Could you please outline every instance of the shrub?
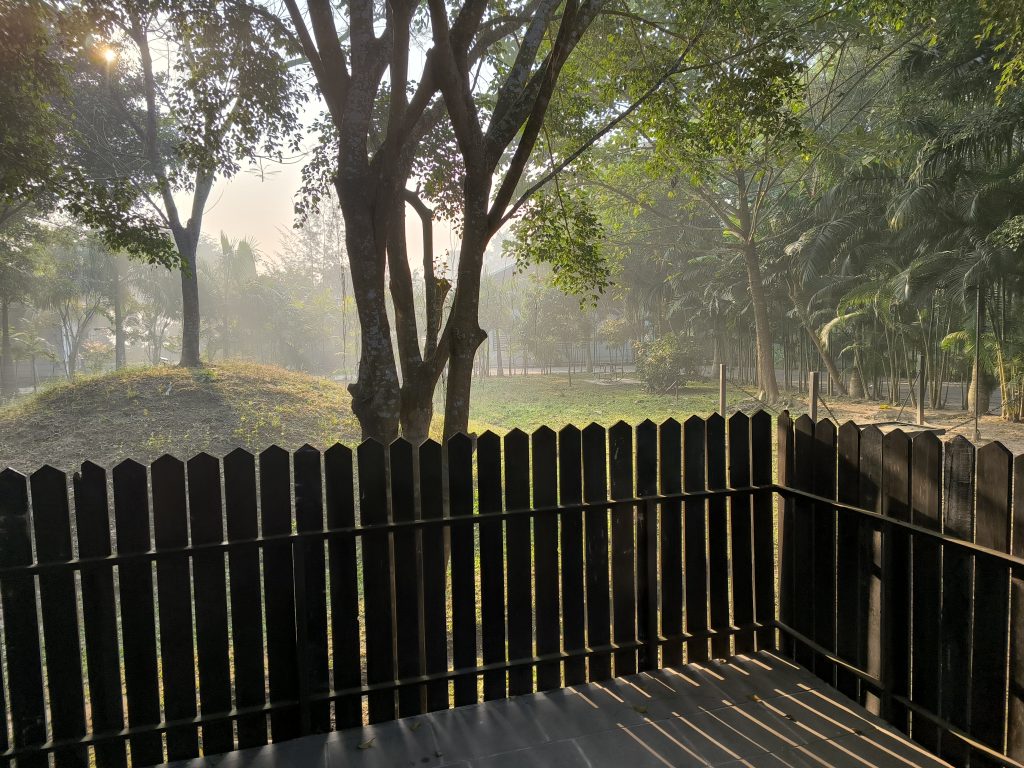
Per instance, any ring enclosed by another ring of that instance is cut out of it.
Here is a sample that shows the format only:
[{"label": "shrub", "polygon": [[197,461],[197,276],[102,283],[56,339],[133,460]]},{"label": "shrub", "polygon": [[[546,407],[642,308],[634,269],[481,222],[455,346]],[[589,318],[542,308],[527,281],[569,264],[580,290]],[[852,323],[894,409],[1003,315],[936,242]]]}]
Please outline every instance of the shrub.
[{"label": "shrub", "polygon": [[702,350],[698,341],[691,337],[678,333],[670,333],[651,341],[639,342],[635,344],[636,371],[638,376],[648,390],[654,392],[663,392],[699,375],[702,358]]}]

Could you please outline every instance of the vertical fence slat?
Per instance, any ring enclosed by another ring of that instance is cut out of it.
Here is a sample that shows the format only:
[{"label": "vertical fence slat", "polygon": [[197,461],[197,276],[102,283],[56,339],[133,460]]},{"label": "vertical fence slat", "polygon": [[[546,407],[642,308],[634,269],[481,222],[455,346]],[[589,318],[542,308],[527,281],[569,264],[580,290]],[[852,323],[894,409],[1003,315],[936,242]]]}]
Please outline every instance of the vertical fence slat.
[{"label": "vertical fence slat", "polygon": [[[858,568],[860,579],[860,604],[858,608],[858,644],[865,671],[876,678],[880,678],[882,673],[881,628],[881,596],[882,538],[881,529],[877,523],[861,520],[858,535],[859,541]],[[882,485],[882,433],[876,426],[869,426],[862,430],[860,444],[860,483],[858,491],[862,508],[881,513]],[[880,699],[875,693],[864,693],[861,703],[870,711],[876,714],[880,711]]]},{"label": "vertical fence slat", "polygon": [[[395,626],[396,630],[397,672],[399,681],[410,679],[422,675],[420,640],[421,636],[420,613],[420,575],[417,531],[412,528],[395,530],[394,537]],[[408,522],[416,520],[413,457],[413,449],[409,442],[400,438],[389,446],[392,514],[394,522]],[[403,686],[398,691],[398,717],[404,717],[421,714],[425,706],[425,690],[423,686]]]},{"label": "vertical fence slat", "polygon": [[[537,656],[560,652],[559,591],[557,587],[559,576],[558,515],[546,514],[535,518],[534,570],[536,589],[536,636]],[[558,502],[557,487],[558,471],[556,433],[545,425],[536,430],[531,437],[532,447],[532,463],[533,505],[539,508],[554,507]],[[539,663],[537,671],[537,686],[540,691],[558,689],[562,683],[560,665],[558,661]]]},{"label": "vertical fence slat", "polygon": [[[196,596],[196,636],[199,678],[200,708],[203,715],[222,714],[232,709],[225,566],[224,554],[220,551],[196,552],[193,558],[193,573]],[[213,544],[224,541],[224,515],[221,493],[219,460],[202,452],[187,463],[190,523],[193,545]],[[224,720],[203,726],[203,754],[216,754],[231,751],[234,745],[232,720]]]},{"label": "vertical fence slat", "polygon": [[[755,619],[764,627],[757,632],[757,650],[775,649],[774,632],[771,623],[775,618],[775,596],[776,592],[775,575],[775,534],[774,495],[769,489],[755,493],[753,500],[753,526]],[[762,410],[754,414],[750,420],[751,462],[751,480],[754,485],[767,486],[773,482],[773,469],[771,441],[772,420],[770,415]]]},{"label": "vertical fence slat", "polygon": [[[270,704],[299,699],[292,550],[289,541],[268,543],[263,549],[263,567],[269,697]],[[292,533],[290,461],[287,452],[275,445],[259,454],[260,502],[262,534],[266,536],[286,535]],[[287,708],[271,712],[271,733],[275,743],[300,736],[300,719],[298,709]]]},{"label": "vertical fence slat", "polygon": [[[358,687],[361,683],[361,662],[357,557],[355,537],[350,534],[334,534],[328,541],[331,612],[331,645],[333,684],[336,691]],[[355,516],[352,451],[346,446],[336,444],[324,452],[326,515],[326,523],[329,530],[355,527]],[[352,695],[335,702],[336,728],[356,727],[362,724],[362,703],[360,695]]]},{"label": "vertical fence slat", "polygon": [[[951,546],[943,548],[943,606],[942,623],[941,716],[958,728],[969,731],[969,700],[970,670],[965,660],[970,659],[970,631],[973,608],[972,598],[974,569],[973,557],[961,548]],[[944,463],[943,531],[948,535],[968,541],[974,539],[974,511],[975,447],[961,435],[946,444]],[[967,758],[967,750],[957,738],[943,737],[941,755],[952,762],[964,764]]]},{"label": "vertical fence slat", "polygon": [[[507,520],[507,599],[508,621],[508,651],[510,660],[525,659],[533,657],[533,626],[532,565],[531,518],[521,516]],[[513,429],[504,438],[505,488],[505,509],[528,509],[530,505],[530,472],[529,439],[521,430]],[[509,670],[509,695],[520,695],[533,692],[533,666],[519,666]]]},{"label": "vertical fence slat", "polygon": [[[650,503],[637,510],[636,534],[637,550],[637,622],[640,638],[645,644],[638,652],[638,665],[640,670],[659,669],[658,616],[658,554],[657,550],[659,505]],[[636,428],[636,494],[641,497],[658,495],[658,427],[650,420],[645,420]]]},{"label": "vertical fence slat", "polygon": [[[31,575],[12,574],[2,578],[2,606],[4,617],[5,643],[10,699],[9,705],[14,748],[23,748],[43,744],[47,739],[47,731],[34,579]],[[30,566],[32,558],[28,511],[27,478],[11,469],[0,472],[0,567]],[[44,768],[50,763],[45,755],[33,755],[18,759],[17,767]],[[3,726],[6,732],[7,720],[5,715]]]},{"label": "vertical fence slat", "polygon": [[[1011,612],[1010,635],[1011,640],[1009,674],[1008,719],[1008,755],[1019,762],[1024,762],[1024,576],[1019,569],[1014,571],[1011,583]],[[1014,458],[1013,495],[1013,512],[1011,554],[1017,557],[1024,557],[1024,453]]]},{"label": "vertical fence slat", "polygon": [[[635,526],[636,514],[632,503],[612,507],[611,518],[611,555],[614,633],[612,638],[617,645],[636,641],[635,553]],[[610,479],[611,499],[630,499],[634,496],[632,427],[620,421],[609,429]],[[637,668],[637,653],[633,650],[622,650],[614,653],[614,673],[618,675],[633,674]]]},{"label": "vertical fence slat", "polygon": [[[477,646],[475,525],[463,524],[453,526],[450,533],[451,558],[453,654],[453,668],[460,669],[477,666]],[[474,504],[473,491],[472,440],[467,435],[459,434],[450,438],[446,447],[449,484],[450,515],[454,518],[472,516]],[[455,707],[473,703],[478,700],[476,674],[455,676],[453,689]]]},{"label": "vertical fence slat", "polygon": [[[683,567],[682,544],[682,506],[679,500],[665,502],[661,507],[659,524],[661,601],[661,634],[666,637],[677,637],[683,633]],[[663,495],[678,494],[682,489],[682,448],[681,425],[676,419],[669,419],[659,426],[659,480],[660,490]],[[662,648],[662,664],[666,667],[673,667],[682,664],[682,641],[668,641]]]},{"label": "vertical fence slat", "polygon": [[[683,544],[684,554],[684,575],[686,631],[691,634],[705,633],[709,627],[706,542],[707,538],[706,505],[703,499],[686,499],[684,506]],[[692,415],[683,425],[683,473],[684,491],[699,491],[705,488],[705,476],[706,426],[704,420]],[[704,661],[709,658],[708,639],[701,637],[687,642],[687,662]]]},{"label": "vertical fence slat", "polygon": [[[795,559],[794,546],[794,499],[784,498],[779,501],[778,521],[779,573],[779,602],[778,609],[780,622],[790,627],[794,627],[794,577],[793,568]],[[794,483],[794,440],[793,423],[788,412],[784,410],[778,417],[776,424],[776,440],[777,474],[779,484],[785,487],[792,487]],[[785,633],[780,634],[780,650],[787,655],[792,655],[794,644],[791,638]]]},{"label": "vertical fence slat", "polygon": [[[717,495],[708,499],[709,602],[710,626],[714,631],[727,633],[714,636],[711,641],[712,657],[722,659],[731,656],[731,641],[727,632],[731,624],[730,616],[729,583],[730,579],[729,552],[730,523],[727,514],[727,502],[725,497]],[[724,489],[726,485],[726,427],[724,418],[716,413],[708,417],[706,424],[706,442],[707,480],[709,489]]]},{"label": "vertical fence slat", "polygon": [[[393,599],[391,585],[392,574],[390,538],[388,532],[373,532],[362,536],[363,589],[364,599],[367,684],[388,682],[395,679],[395,641],[393,629]],[[361,525],[377,525],[389,522],[387,499],[386,455],[384,446],[373,440],[366,440],[357,448]],[[376,723],[394,719],[396,715],[394,691],[377,691],[367,695],[369,723]]]},{"label": "vertical fence slat", "polygon": [[[940,674],[941,592],[941,546],[939,542],[924,536],[915,536],[912,541],[913,581],[912,611],[912,701],[938,714],[940,703],[939,678]],[[912,523],[934,531],[941,532],[942,443],[934,433],[924,432],[914,438],[912,448],[911,493]],[[939,747],[939,732],[933,724],[923,718],[912,715],[912,735],[915,741],[935,752]]]},{"label": "vertical fence slat", "polygon": [[[862,666],[863,660],[858,643],[860,619],[858,608],[862,583],[859,578],[858,565],[860,515],[846,510],[838,510],[836,524],[836,650],[838,657],[856,666]],[[837,462],[836,499],[842,503],[856,506],[859,502],[859,470],[860,430],[854,422],[848,421],[839,428],[837,438]],[[839,667],[836,671],[836,688],[852,699],[857,700],[860,688],[858,677]]]},{"label": "vertical fence slat", "polygon": [[[980,554],[975,560],[975,616],[972,641],[971,734],[978,740],[999,752],[1004,750],[1007,714],[1007,668],[1010,572],[1006,563]],[[993,442],[977,451],[976,543],[987,548],[1008,553],[1010,548],[1012,498],[1011,493],[1013,456],[1001,443]],[[993,760],[977,754],[971,761],[972,766],[998,765]]]},{"label": "vertical fence slat", "polygon": [[[482,651],[484,664],[503,664],[506,660],[505,604],[503,546],[503,528],[501,520],[485,520],[479,524]],[[500,438],[492,432],[485,432],[478,438],[477,447],[479,509],[481,513],[502,511],[501,456]],[[506,698],[506,671],[501,669],[484,672],[484,700]]]},{"label": "vertical fence slat", "polygon": [[[586,645],[585,630],[583,543],[583,515],[581,510],[562,512],[560,532],[563,645],[565,652],[581,651]],[[565,426],[558,435],[560,502],[563,506],[580,503],[582,499],[582,439],[580,430],[573,426]],[[586,658],[575,657],[566,660],[564,666],[565,685],[570,686],[586,681]]]},{"label": "vertical fence slat", "polygon": [[[609,589],[609,551],[608,512],[607,507],[587,510],[585,531],[586,553],[585,565],[586,580],[587,640],[591,648],[610,645],[611,640]],[[583,467],[583,488],[584,500],[588,502],[601,502],[607,499],[606,430],[593,422],[582,431]],[[612,676],[611,654],[602,652],[591,655],[589,662],[589,680],[594,681],[606,680]]]},{"label": "vertical fence slat", "polygon": [[[128,725],[133,728],[155,725],[161,720],[158,686],[157,656],[153,598],[154,594],[151,562],[144,560],[135,560],[118,565],[118,579],[123,639],[125,686],[127,697]],[[114,510],[118,555],[146,552],[151,548],[146,469],[140,464],[127,459],[113,469]],[[139,734],[130,739],[132,765],[150,765],[164,761],[160,734]]]},{"label": "vertical fence slat", "polygon": [[[260,553],[257,545],[252,543],[232,548],[229,552],[231,626],[235,689],[235,702],[238,708],[258,707],[265,705],[265,688],[262,599],[260,584]],[[255,461],[252,454],[237,448],[223,460],[227,541],[251,541],[259,537]],[[244,715],[237,720],[238,747],[244,749],[267,744],[267,720],[265,714]]]},{"label": "vertical fence slat", "polygon": [[[793,588],[793,628],[804,636],[814,638],[814,505],[808,500],[797,498],[793,506]],[[794,488],[814,492],[815,461],[814,422],[804,413],[794,423],[794,447],[792,472]],[[798,641],[794,648],[794,660],[808,669],[814,669],[815,653]]]},{"label": "vertical fence slat", "polygon": [[[814,612],[814,641],[831,651],[835,651],[836,617],[836,587],[835,562],[836,512],[832,507],[818,504],[813,509],[813,524]],[[836,499],[837,446],[837,433],[835,424],[827,418],[815,424],[814,439],[814,492],[821,497]],[[835,683],[835,665],[819,657],[814,664],[817,675],[831,684]]]},{"label": "vertical fence slat", "polygon": [[[101,565],[84,569],[81,574],[82,607],[89,686],[89,698],[92,732],[101,732],[123,730],[124,720],[113,574],[113,566]],[[95,464],[86,461],[74,479],[75,517],[79,556],[83,558],[108,557],[111,553],[110,526],[106,471]],[[114,741],[95,746],[97,768],[123,768],[128,764],[124,742]]]},{"label": "vertical fence slat", "polygon": [[[446,616],[445,529],[437,525],[423,528],[421,533],[422,561],[423,629],[426,674],[439,674],[448,671],[448,645]],[[434,440],[427,440],[419,446],[419,479],[421,498],[421,515],[424,520],[440,520],[444,517],[442,448]],[[426,685],[426,710],[433,711],[448,709],[449,702],[447,681],[437,681]]]},{"label": "vertical fence slat", "polygon": [[[883,671],[889,687],[888,693],[904,697],[910,694],[910,661],[909,654],[911,630],[910,619],[910,537],[904,529],[892,527],[884,534],[883,549]],[[909,437],[901,430],[896,429],[883,437],[883,515],[906,522],[910,520],[910,487],[911,445]],[[889,707],[888,721],[902,731],[907,732],[909,714],[904,706],[894,702]]]},{"label": "vertical fence slat", "polygon": [[[77,603],[74,572],[69,569],[40,573],[39,586],[52,733],[54,740],[84,737],[86,731]],[[30,479],[33,521],[38,563],[66,563],[72,559],[72,545],[66,475],[52,467],[46,466],[33,473]],[[54,754],[56,767],[88,765],[87,748],[81,747],[58,750]]]},{"label": "vertical fence slat", "polygon": [[[182,720],[196,717],[196,669],[193,648],[193,622],[189,557],[184,553],[160,558],[156,563],[158,615],[160,622],[160,645],[162,688],[165,715],[168,720]],[[186,506],[185,468],[183,462],[172,456],[164,455],[150,465],[153,496],[153,534],[157,549],[184,548],[188,546],[188,520]],[[182,760],[197,756],[199,752],[198,728],[193,725],[170,729],[166,735],[168,760]]]},{"label": "vertical fence slat", "polygon": [[[730,502],[734,624],[738,627],[749,625],[754,621],[753,559],[752,496],[733,496]],[[729,485],[734,488],[751,485],[750,460],[750,420],[746,414],[738,411],[728,419]],[[754,636],[752,631],[743,631],[734,636],[736,654],[747,654],[755,651]]]},{"label": "vertical fence slat", "polygon": [[[316,536],[302,541],[305,589],[305,615],[296,618],[304,623],[303,635],[306,646],[298,650],[305,658],[306,679],[305,688],[311,694],[326,694],[330,688],[327,622],[327,582],[324,541]],[[299,533],[324,531],[323,485],[320,452],[308,445],[304,445],[294,453],[295,507],[296,529]],[[331,715],[329,702],[318,702],[310,706],[310,730],[315,733],[325,733],[331,730]]]}]

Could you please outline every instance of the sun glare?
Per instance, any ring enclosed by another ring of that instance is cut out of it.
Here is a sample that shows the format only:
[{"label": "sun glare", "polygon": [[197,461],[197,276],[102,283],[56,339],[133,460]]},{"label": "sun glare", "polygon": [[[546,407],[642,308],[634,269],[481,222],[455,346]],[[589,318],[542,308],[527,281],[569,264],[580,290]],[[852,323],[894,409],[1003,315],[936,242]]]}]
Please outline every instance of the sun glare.
[{"label": "sun glare", "polygon": [[105,62],[111,64],[115,62],[118,55],[116,50],[110,47],[105,47],[107,48],[102,49],[101,55]]}]

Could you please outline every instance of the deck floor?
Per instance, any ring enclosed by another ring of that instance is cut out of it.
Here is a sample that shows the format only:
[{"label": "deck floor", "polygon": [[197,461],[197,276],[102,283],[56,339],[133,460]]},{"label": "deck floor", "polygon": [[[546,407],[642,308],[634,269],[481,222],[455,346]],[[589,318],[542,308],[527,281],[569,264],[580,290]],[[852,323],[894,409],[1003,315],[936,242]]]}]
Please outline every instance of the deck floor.
[{"label": "deck floor", "polygon": [[221,756],[175,764],[176,768],[299,768],[397,768],[403,766],[430,768],[662,768],[666,766],[749,766],[753,768],[874,768],[946,765],[800,667],[771,654],[763,654],[636,675],[566,689],[464,707]]}]

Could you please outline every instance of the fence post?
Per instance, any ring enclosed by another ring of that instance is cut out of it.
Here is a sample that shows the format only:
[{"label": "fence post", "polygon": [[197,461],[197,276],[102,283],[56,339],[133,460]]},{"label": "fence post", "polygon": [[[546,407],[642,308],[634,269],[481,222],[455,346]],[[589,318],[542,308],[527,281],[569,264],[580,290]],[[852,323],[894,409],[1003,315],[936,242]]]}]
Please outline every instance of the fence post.
[{"label": "fence post", "polygon": [[724,417],[726,414],[726,401],[727,385],[726,381],[727,367],[725,363],[719,363],[719,408],[718,412]]},{"label": "fence post", "polygon": [[811,371],[809,374],[808,395],[809,401],[809,415],[811,420],[816,424],[818,419],[817,415],[818,405],[819,383],[819,371]]}]

